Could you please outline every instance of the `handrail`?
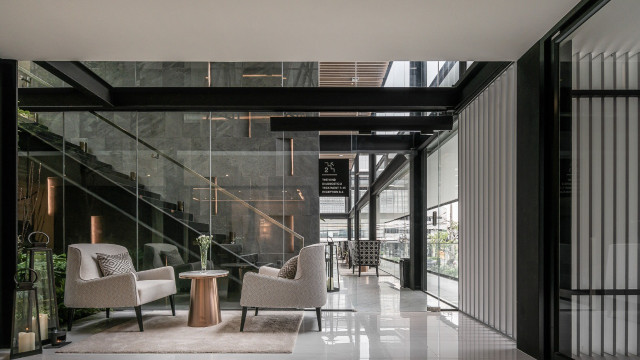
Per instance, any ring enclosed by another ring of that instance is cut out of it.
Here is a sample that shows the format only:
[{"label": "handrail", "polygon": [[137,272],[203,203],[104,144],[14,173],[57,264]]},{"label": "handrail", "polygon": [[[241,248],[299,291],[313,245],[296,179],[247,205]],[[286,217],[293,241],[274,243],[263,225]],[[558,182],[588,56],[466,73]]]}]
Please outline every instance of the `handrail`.
[{"label": "handrail", "polygon": [[125,129],[94,111],[90,111],[90,113],[123,133],[137,142],[145,146],[176,165],[195,176],[203,180],[218,191],[239,202],[244,206],[264,218],[271,223],[297,238],[298,238],[304,241],[304,237],[266,214],[260,210],[226,190],[202,175],[181,163],[145,141],[138,138],[136,135],[132,134]]},{"label": "handrail", "polygon": [[[132,220],[137,222],[137,219],[128,214],[123,212],[117,207],[98,195],[85,188],[80,184],[72,180],[68,177],[58,172],[41,161],[28,155],[26,150],[27,158],[40,164],[46,169],[50,171],[55,175],[65,179],[66,181],[88,193]],[[160,236],[174,245],[184,249],[194,256],[200,255],[194,252],[178,243],[164,234],[142,222],[137,223],[153,233]],[[212,239],[212,243],[218,246],[228,253],[234,256],[245,263],[254,267],[254,269],[259,269],[256,265],[250,262],[240,255],[233,252]],[[88,170],[119,187],[123,190],[136,197],[136,195],[121,185],[109,178],[101,174],[98,170],[88,167]],[[138,199],[165,215],[171,216],[170,213],[141,197]],[[182,225],[198,234],[202,235],[201,232],[188,224],[176,219]],[[34,133],[23,127],[22,130],[26,131],[33,136],[35,136],[42,141],[55,148],[55,146],[47,141],[39,137]],[[69,153],[65,155],[81,163],[83,162]]]}]

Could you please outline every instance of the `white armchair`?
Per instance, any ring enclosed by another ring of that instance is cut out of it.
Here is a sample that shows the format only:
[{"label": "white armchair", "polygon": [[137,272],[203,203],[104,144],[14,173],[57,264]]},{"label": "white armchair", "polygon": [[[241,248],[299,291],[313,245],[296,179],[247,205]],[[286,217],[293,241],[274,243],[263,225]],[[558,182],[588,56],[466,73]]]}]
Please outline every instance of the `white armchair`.
[{"label": "white armchair", "polygon": [[279,270],[264,266],[259,269],[259,273],[248,272],[244,277],[240,302],[242,309],[241,331],[243,331],[248,307],[254,307],[256,317],[260,308],[315,308],[319,331],[321,330],[321,308],[327,301],[325,261],[325,244],[317,244],[302,248],[299,254],[296,274],[294,279],[287,279],[278,277]]},{"label": "white armchair", "polygon": [[68,247],[64,302],[69,311],[68,330],[72,329],[73,309],[78,308],[107,308],[107,317],[109,317],[109,308],[134,307],[140,330],[143,331],[141,305],[165,297],[169,297],[171,305],[172,313],[175,317],[175,306],[173,296],[176,292],[175,278],[173,268],[169,266],[133,273],[121,274],[102,277],[97,260],[97,253],[113,255],[128,252],[125,247],[113,244],[73,244]]}]

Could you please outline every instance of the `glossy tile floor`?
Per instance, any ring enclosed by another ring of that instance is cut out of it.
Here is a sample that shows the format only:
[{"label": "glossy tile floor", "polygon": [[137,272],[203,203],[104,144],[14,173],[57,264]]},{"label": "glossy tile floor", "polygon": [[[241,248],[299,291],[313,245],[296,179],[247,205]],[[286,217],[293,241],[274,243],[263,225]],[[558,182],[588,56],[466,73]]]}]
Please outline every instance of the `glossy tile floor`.
[{"label": "glossy tile floor", "polygon": [[[293,354],[187,354],[109,355],[87,354],[57,354],[53,351],[45,349],[44,354],[24,359],[90,359],[103,360],[137,359],[141,360],[154,359],[179,360],[224,359],[419,359],[533,359],[516,349],[514,341],[458,312],[426,313],[427,305],[434,305],[434,299],[419,291],[400,290],[398,280],[390,276],[374,276],[352,277],[340,278],[341,291],[329,294],[328,304],[324,308],[336,310],[323,312],[323,331],[318,333],[314,311],[306,311]],[[131,320],[134,316],[133,311],[114,311],[110,320],[104,320],[104,313],[97,314],[74,323],[74,330],[70,335],[71,341],[78,341],[112,326]],[[4,352],[0,356],[8,358],[8,354]]]}]

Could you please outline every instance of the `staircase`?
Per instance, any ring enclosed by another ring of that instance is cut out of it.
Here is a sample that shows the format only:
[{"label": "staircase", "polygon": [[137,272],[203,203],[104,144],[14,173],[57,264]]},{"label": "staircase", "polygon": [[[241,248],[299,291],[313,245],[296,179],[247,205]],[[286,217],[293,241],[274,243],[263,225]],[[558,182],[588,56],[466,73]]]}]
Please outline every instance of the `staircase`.
[{"label": "staircase", "polygon": [[[177,203],[165,201],[163,195],[149,190],[145,186],[128,175],[115,170],[113,165],[102,161],[79,146],[69,142],[45,126],[24,118],[18,118],[19,149],[21,159],[41,164],[47,178],[65,179],[64,185],[50,188],[53,198],[64,197],[66,205],[63,212],[60,200],[48,212],[53,215],[52,223],[54,238],[64,238],[64,241],[54,241],[54,250],[58,253],[64,253],[67,244],[85,242],[113,242],[135,250],[132,254],[135,265],[141,270],[143,245],[149,242],[163,242],[175,245],[187,263],[199,261],[200,253],[192,241],[199,235],[209,233],[209,224],[195,221],[193,214],[179,210]],[[256,253],[244,254],[241,245],[220,243],[228,241],[223,234],[215,234],[211,251],[214,268],[225,268],[229,270],[231,283],[229,289],[232,298],[239,298],[243,272],[256,270],[260,264]],[[263,221],[276,225],[294,236],[302,237],[256,208],[200,175],[157,149],[159,155],[203,180],[204,186],[208,186],[250,210]],[[147,143],[128,133],[139,144],[150,147]]]}]

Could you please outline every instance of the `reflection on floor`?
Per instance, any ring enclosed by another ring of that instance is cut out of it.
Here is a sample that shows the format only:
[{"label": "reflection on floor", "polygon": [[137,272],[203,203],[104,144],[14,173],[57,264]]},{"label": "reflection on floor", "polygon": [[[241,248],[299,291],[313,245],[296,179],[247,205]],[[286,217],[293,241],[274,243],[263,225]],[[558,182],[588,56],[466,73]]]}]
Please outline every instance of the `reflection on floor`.
[{"label": "reflection on floor", "polygon": [[[94,359],[98,360],[125,359],[164,359],[168,360],[233,359],[254,359],[258,357],[262,360],[277,359],[505,359],[532,359],[517,350],[514,341],[458,312],[426,313],[427,305],[432,305],[434,300],[422,292],[400,289],[398,280],[391,276],[365,276],[361,277],[345,276],[340,279],[341,292],[330,293],[325,309],[350,309],[346,311],[324,311],[323,316],[323,331],[318,333],[314,311],[306,311],[293,354],[186,354],[110,355],[88,354],[57,354],[51,350],[45,350],[44,357],[37,356],[33,359]],[[110,320],[104,319],[104,312],[75,322],[70,337],[72,341],[79,341],[107,328],[135,318],[133,311],[114,311]],[[151,310],[165,313],[169,314],[168,310]]]}]

